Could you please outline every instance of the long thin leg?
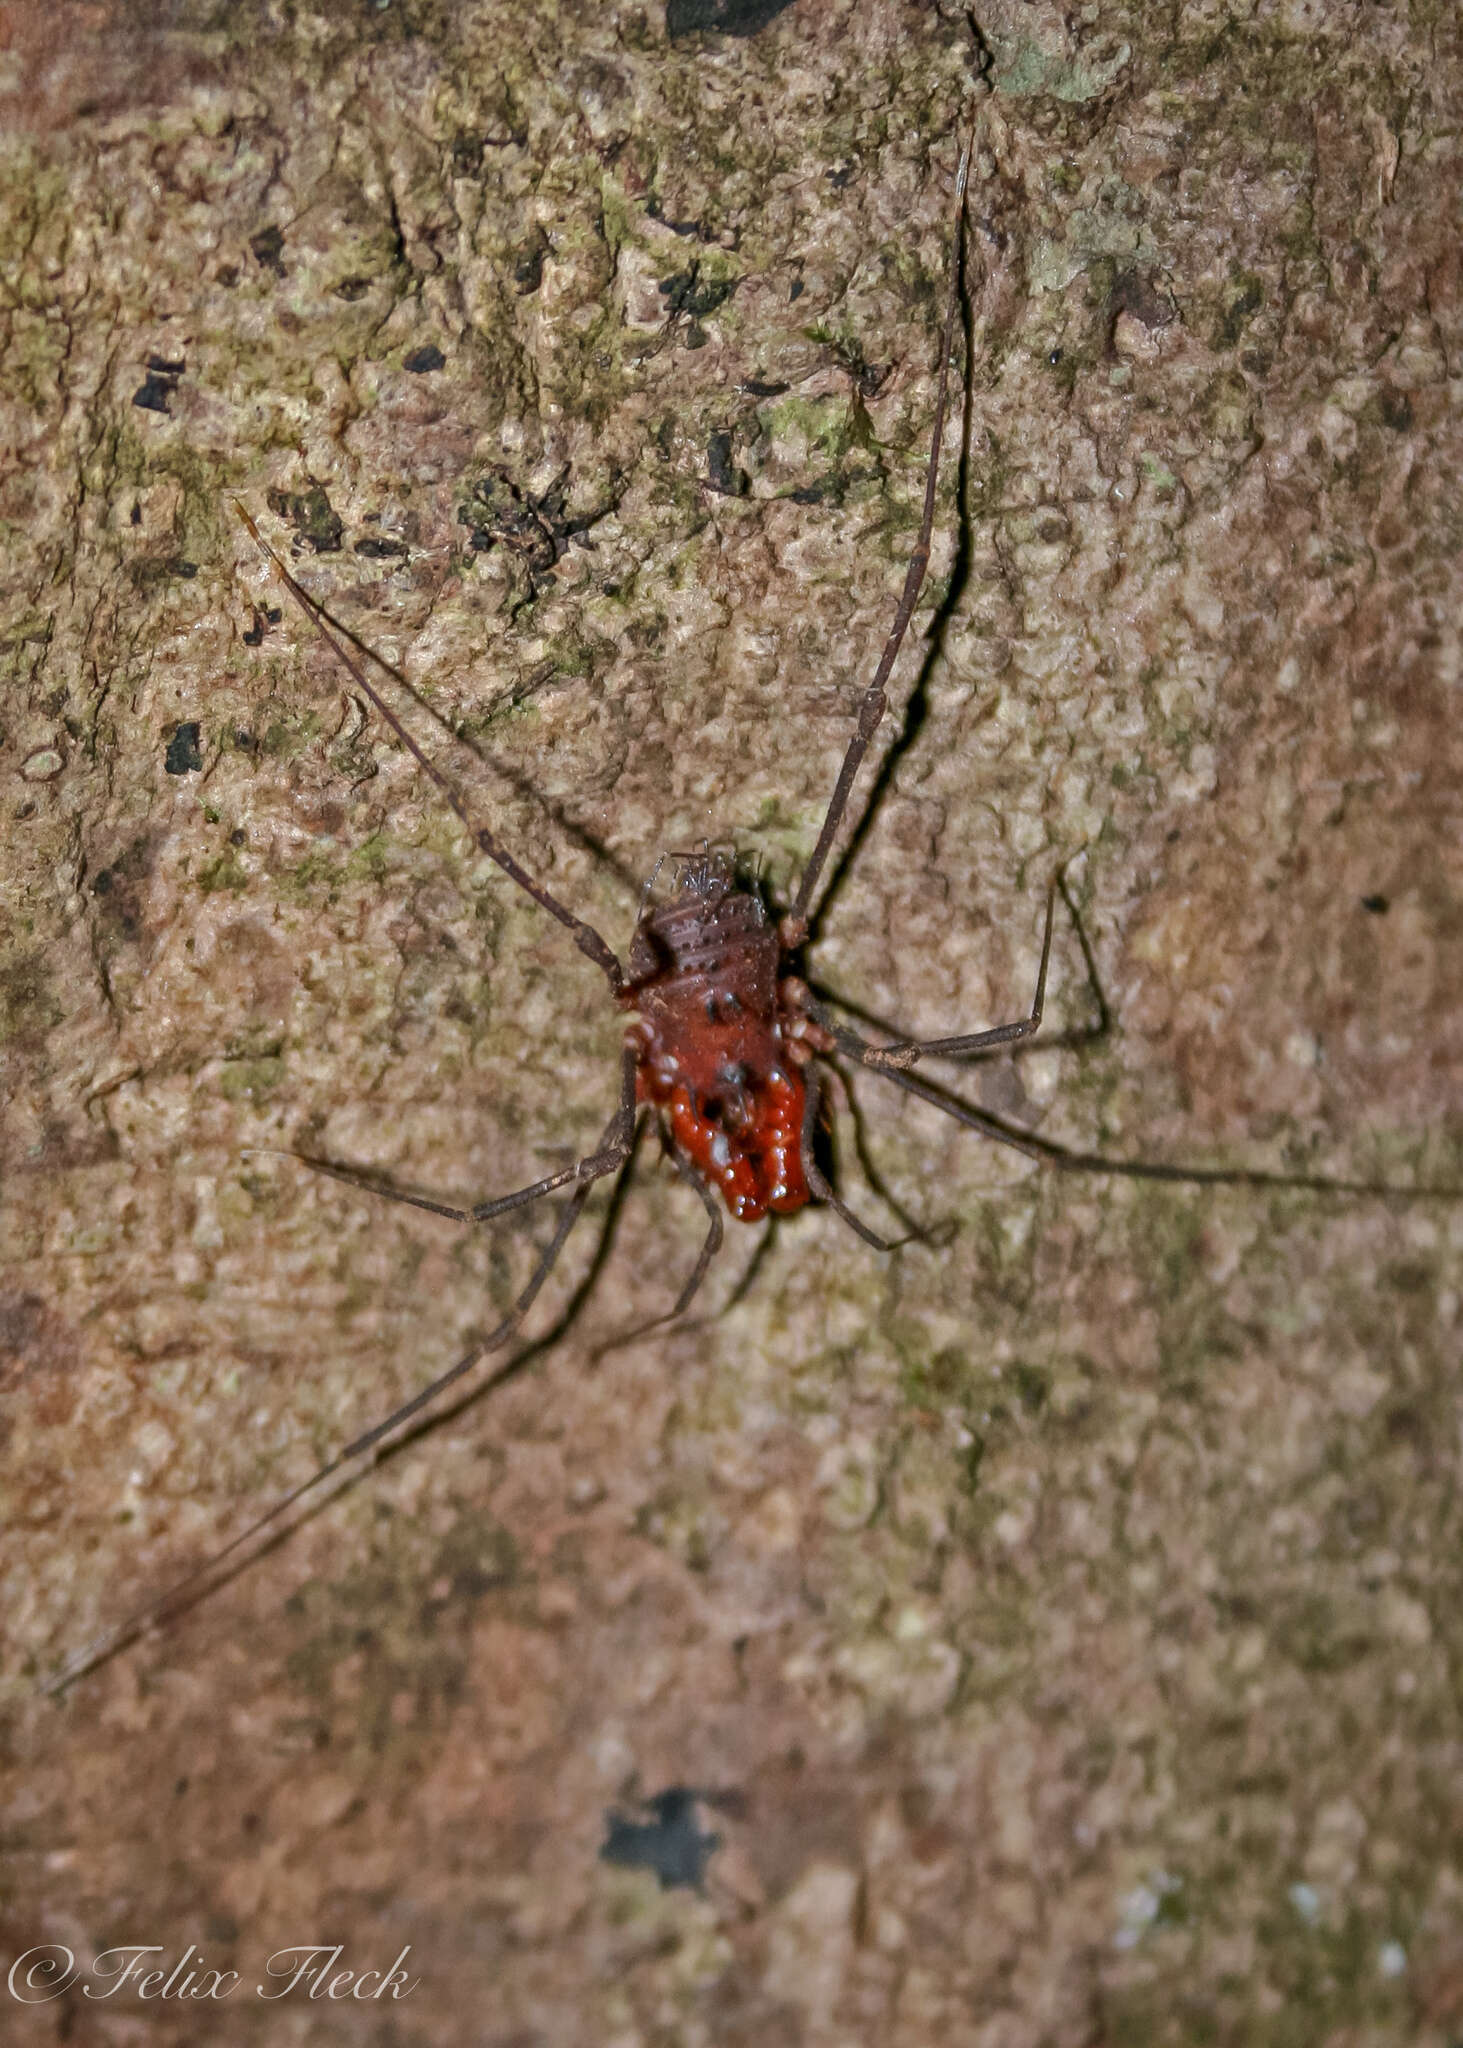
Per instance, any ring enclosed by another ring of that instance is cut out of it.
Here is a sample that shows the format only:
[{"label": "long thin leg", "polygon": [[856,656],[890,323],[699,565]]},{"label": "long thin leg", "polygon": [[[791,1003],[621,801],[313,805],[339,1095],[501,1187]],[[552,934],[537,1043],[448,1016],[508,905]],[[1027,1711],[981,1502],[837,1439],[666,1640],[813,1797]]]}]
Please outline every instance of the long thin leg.
[{"label": "long thin leg", "polygon": [[290,595],[348,675],[442,793],[478,848],[570,932],[576,946],[604,972],[613,991],[618,992],[623,982],[622,964],[602,936],[523,869],[488,827],[475,820],[455,786],[417,742],[366,675],[363,668],[329,628],[322,608],[296,579],[241,502],[234,499],[235,510],[261,551],[270,560]]},{"label": "long thin leg", "polygon": [[747,1298],[753,1289],[767,1261],[774,1251],[778,1231],[785,1219],[774,1213],[768,1216],[745,1268],[720,1306],[714,1313],[713,1320],[724,1319]]},{"label": "long thin leg", "polygon": [[[568,1236],[581,1215],[596,1179],[623,1166],[633,1144],[635,1061],[628,1051],[622,1071],[621,1101],[605,1130],[597,1157],[614,1162],[576,1185],[528,1282],[501,1323],[431,1383],[353,1441],[194,1570],[72,1657],[41,1689],[54,1697],[138,1638],[153,1625],[187,1610],[212,1590],[222,1566],[273,1528],[288,1511],[381,1445],[475,1367],[483,1357],[511,1341],[554,1268]],[[511,1371],[511,1360],[500,1372]]]},{"label": "long thin leg", "polygon": [[943,1225],[933,1231],[923,1226],[898,1199],[887,1185],[869,1146],[867,1130],[861,1107],[848,1074],[829,1056],[825,1056],[822,1065],[838,1084],[853,1134],[854,1149],[864,1181],[901,1223],[905,1234],[898,1242],[920,1241],[928,1243],[934,1241]]},{"label": "long thin leg", "polygon": [[[1077,857],[1075,853],[1057,869],[1057,893],[1067,908],[1080,950],[1096,1016],[1088,1023],[1048,1033],[1036,1048],[1028,1037],[1001,1044],[984,1044],[978,1031],[973,1040],[891,1038],[875,1050],[884,1057],[860,1065],[899,1065],[908,1051],[948,1053],[956,1046],[962,1057],[977,1057],[981,1051],[1008,1051],[1016,1059],[1028,1051],[1048,1053],[1075,1053],[1113,1031],[1113,1017],[1085,925],[1068,885],[1068,869]],[[828,1031],[838,1028],[830,1015],[830,1007],[884,1033],[892,1029],[878,1014],[811,980],[808,985],[819,1000],[810,1009]],[[865,1175],[870,1169],[861,1154]]]},{"label": "long thin leg", "polygon": [[805,939],[810,909],[821,875],[846,810],[852,787],[886,707],[885,687],[907,631],[927,570],[931,545],[949,373],[958,304],[961,235],[971,144],[967,142],[958,167],[955,194],[956,223],[952,244],[935,413],[920,532],[907,569],[905,582],[895,619],[872,680],[860,707],[855,732],[847,748],[815,847],[802,876],[785,927],[790,945]]},{"label": "long thin leg", "polygon": [[368,1170],[289,1150],[252,1147],[248,1151],[295,1160],[320,1174],[385,1199],[463,1224],[477,1224],[534,1202],[564,1186],[601,1177],[621,1163],[623,1155],[613,1143],[566,1168],[507,1195],[485,1200],[470,1207],[460,1207],[394,1187]]},{"label": "long thin leg", "polygon": [[803,1174],[816,1200],[830,1208],[866,1243],[877,1251],[888,1252],[895,1248],[893,1242],[885,1239],[868,1226],[841,1200],[815,1161],[813,1138],[822,1097],[816,1085],[808,1085],[799,1142],[800,1156]]},{"label": "long thin leg", "polygon": [[1034,1036],[1042,1022],[1052,936],[1054,905],[1061,879],[1060,872],[1048,887],[1043,938],[1036,989],[1030,1014],[1023,1019],[979,1032],[926,1041],[903,1041],[875,1047],[836,1021],[821,1005],[810,1003],[807,1013],[836,1039],[841,1051],[864,1066],[888,1072],[904,1072],[926,1056],[957,1057],[1014,1044]]},{"label": "long thin leg", "polygon": [[677,1174],[698,1195],[708,1216],[708,1229],[696,1262],[672,1307],[639,1324],[621,1330],[595,1348],[591,1362],[596,1365],[605,1357],[683,1315],[698,1293],[713,1259],[721,1248],[724,1233],[721,1212],[714,1193],[696,1171],[674,1148],[667,1146]]},{"label": "long thin leg", "polygon": [[691,1167],[673,1151],[672,1156],[680,1176],[694,1189],[707,1213],[708,1229],[695,1265],[667,1316],[658,1320],[672,1320],[684,1314],[699,1291],[712,1261],[721,1248],[724,1233],[721,1213],[714,1193]]},{"label": "long thin leg", "polygon": [[[875,1062],[872,1069],[908,1093],[927,1102],[967,1128],[1056,1170],[1170,1183],[1304,1191],[1325,1194],[1447,1201],[1463,1200],[1463,1186],[1409,1187],[1387,1182],[1349,1179],[1248,1168],[1220,1168],[1118,1158],[1072,1149],[1011,1124],[992,1113],[972,1105],[921,1076]],[[840,1027],[835,1032],[841,1050],[853,1057],[870,1048],[852,1032]]]}]

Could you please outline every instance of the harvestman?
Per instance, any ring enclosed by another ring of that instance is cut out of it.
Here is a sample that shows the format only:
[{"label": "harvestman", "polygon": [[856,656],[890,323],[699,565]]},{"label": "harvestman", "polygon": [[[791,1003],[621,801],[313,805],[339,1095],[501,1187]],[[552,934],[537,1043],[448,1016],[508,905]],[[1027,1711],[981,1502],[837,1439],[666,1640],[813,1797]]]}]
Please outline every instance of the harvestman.
[{"label": "harvestman", "polygon": [[[641,1111],[655,1111],[667,1150],[707,1210],[707,1236],[670,1316],[687,1309],[723,1239],[718,1193],[735,1219],[752,1222],[817,1203],[830,1208],[876,1250],[891,1248],[843,1203],[816,1162],[813,1141],[824,1105],[815,1065],[841,1056],[881,1076],[989,1138],[1060,1170],[1181,1183],[1455,1200],[1463,1188],[1411,1188],[1309,1175],[1116,1159],[1062,1147],[951,1096],[912,1071],[922,1059],[964,1057],[1032,1039],[1042,1019],[1060,868],[1048,887],[1036,989],[1028,1015],[1012,1023],[936,1039],[873,1044],[834,1018],[796,971],[818,888],[867,751],[886,709],[886,686],[924,583],[930,551],[959,289],[961,228],[970,152],[968,144],[956,173],[954,234],[942,328],[935,409],[920,528],[891,630],[865,695],[817,839],[788,912],[774,926],[761,896],[724,857],[710,852],[681,861],[670,900],[644,903],[624,963],[601,935],[524,869],[412,736],[241,504],[239,516],[322,641],[453,809],[476,847],[565,929],[605,976],[613,1002],[632,1014],[621,1054],[618,1104],[591,1154],[512,1193],[461,1208],[387,1186],[359,1169],[294,1153],[317,1171],[459,1223],[480,1224],[566,1188],[571,1191],[545,1248],[505,1320],[432,1383],[359,1437],[197,1569],[72,1658],[45,1690],[58,1693],[159,1622],[185,1611],[250,1560],[239,1555],[306,1497],[394,1435],[490,1353],[510,1343],[547,1280],[596,1182],[622,1174],[633,1153]],[[484,1383],[493,1385],[515,1369],[511,1359]]]}]

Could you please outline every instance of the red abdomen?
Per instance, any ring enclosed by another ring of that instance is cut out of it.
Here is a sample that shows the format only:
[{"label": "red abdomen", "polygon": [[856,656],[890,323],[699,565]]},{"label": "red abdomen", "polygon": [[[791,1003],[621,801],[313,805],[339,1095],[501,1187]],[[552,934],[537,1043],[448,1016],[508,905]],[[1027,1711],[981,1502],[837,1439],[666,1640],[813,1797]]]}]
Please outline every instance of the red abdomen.
[{"label": "red abdomen", "polygon": [[788,1213],[805,1206],[810,1199],[802,1164],[801,1137],[806,1101],[805,1083],[799,1072],[776,1069],[758,1085],[743,1091],[749,1118],[733,1129],[698,1110],[687,1085],[682,1081],[663,1099],[650,1075],[642,1068],[639,1085],[640,1099],[656,1101],[664,1108],[674,1145],[708,1184],[720,1190],[731,1214],[740,1221],[757,1222],[769,1212]]}]

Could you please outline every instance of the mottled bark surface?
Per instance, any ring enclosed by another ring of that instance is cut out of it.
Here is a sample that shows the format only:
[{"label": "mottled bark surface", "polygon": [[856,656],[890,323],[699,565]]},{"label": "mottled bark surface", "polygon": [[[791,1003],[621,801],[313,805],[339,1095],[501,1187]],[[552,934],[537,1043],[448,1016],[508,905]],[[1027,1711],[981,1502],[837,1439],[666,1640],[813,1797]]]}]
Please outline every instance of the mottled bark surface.
[{"label": "mottled bark surface", "polygon": [[[618,1024],[595,969],[485,861],[291,613],[228,506],[241,496],[336,616],[423,693],[414,724],[528,865],[623,948],[643,879],[664,850],[734,839],[782,890],[808,850],[917,525],[959,133],[977,122],[967,248],[971,398],[943,480],[935,570],[880,746],[905,737],[814,956],[825,984],[907,1031],[973,1029],[1028,1005],[1046,877],[1066,853],[1115,1021],[1100,1043],[984,1066],[960,1085],[1059,1140],[1116,1153],[1458,1183],[1462,1025],[1460,35],[1454,5],[1292,0],[976,9],[804,0],[752,40],[667,41],[657,8],[394,4],[11,13],[0,231],[4,1513],[4,1954],[144,1942],[244,1974],[227,2001],[4,2001],[7,2040],[562,2044],[1451,2041],[1463,2026],[1459,1307],[1463,1207],[1139,1185],[1043,1173],[869,1079],[858,1090],[888,1187],[938,1233],[880,1259],[825,1213],[794,1218],[728,1308],[756,1238],[736,1229],[694,1321],[615,1342],[670,1301],[704,1227],[699,1204],[647,1150],[593,1291],[534,1368],[372,1474],[211,1603],[51,1702],[36,1683],[453,1358],[504,1309],[550,1225],[544,1210],[468,1234],[246,1150],[308,1144],[463,1199],[506,1191],[590,1146],[612,1105]],[[321,1941],[378,1970],[409,1945],[417,1990],[390,2008],[254,1995],[274,1950]],[[705,1864],[701,1889],[601,1858],[609,1813],[679,1787],[622,1852]],[[1064,925],[1052,972],[1057,1029],[1091,1015],[1080,952]],[[590,1264],[600,1204],[536,1314],[547,1329]],[[844,1144],[848,1199],[882,1215]]]}]

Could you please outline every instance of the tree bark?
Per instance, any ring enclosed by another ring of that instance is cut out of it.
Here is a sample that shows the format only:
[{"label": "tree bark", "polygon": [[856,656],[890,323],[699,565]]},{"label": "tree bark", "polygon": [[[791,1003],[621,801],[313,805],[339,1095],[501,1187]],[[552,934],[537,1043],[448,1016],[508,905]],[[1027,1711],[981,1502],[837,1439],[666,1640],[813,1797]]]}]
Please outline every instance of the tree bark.
[{"label": "tree bark", "polygon": [[[968,1098],[1081,1152],[1462,1188],[1459,29],[1454,10],[1306,4],[929,7],[804,0],[751,37],[668,36],[658,9],[405,4],[53,9],[12,22],[0,212],[3,1243],[6,1956],[147,1942],[242,1976],[203,2022],[218,2041],[360,2039],[338,2002],[256,1995],[277,1950],[339,1941],[341,1969],[411,1969],[384,2041],[1045,2043],[1100,2039],[1450,2038],[1459,2031],[1460,1202],[1187,1188],[1039,1169],[867,1075],[855,1085],[879,1177],[929,1234],[879,1258],[825,1210],[729,1240],[692,1319],[652,1329],[696,1255],[704,1212],[648,1145],[618,1213],[593,1204],[529,1327],[554,1338],[514,1380],[378,1467],[203,1607],[51,1700],[36,1685],[456,1358],[502,1314],[553,1226],[547,1204],[470,1233],[316,1176],[282,1154],[304,1148],[467,1202],[531,1182],[591,1147],[614,1103],[621,1021],[593,964],[487,860],[287,601],[231,506],[249,509],[513,855],[621,951],[659,856],[731,842],[785,903],[816,831],[918,527],[959,147],[974,132],[964,245],[968,392],[947,437],[934,564],[810,962],[819,982],[900,1036],[974,1031],[1029,1008],[1048,878],[1065,858],[1112,1027],[1083,1043],[1096,1006],[1071,920],[1058,921],[1046,1049],[947,1075]],[[141,2016],[158,2042],[199,2038],[197,2001],[81,1998],[79,1982],[43,2011],[84,2045]],[[843,1197],[887,1229],[836,1095]]]}]

